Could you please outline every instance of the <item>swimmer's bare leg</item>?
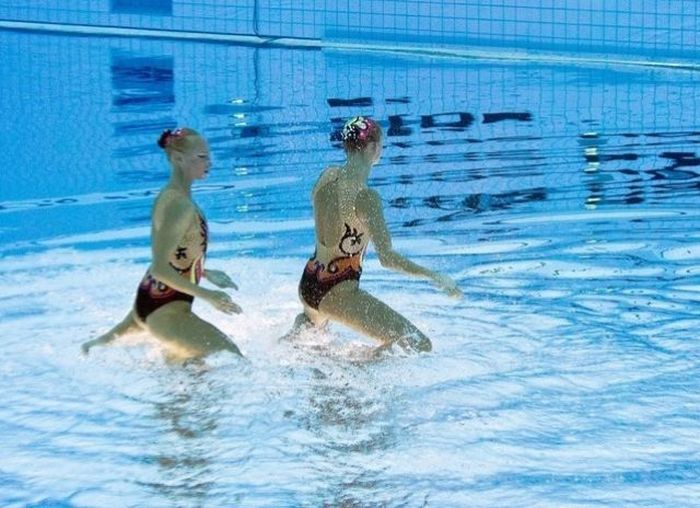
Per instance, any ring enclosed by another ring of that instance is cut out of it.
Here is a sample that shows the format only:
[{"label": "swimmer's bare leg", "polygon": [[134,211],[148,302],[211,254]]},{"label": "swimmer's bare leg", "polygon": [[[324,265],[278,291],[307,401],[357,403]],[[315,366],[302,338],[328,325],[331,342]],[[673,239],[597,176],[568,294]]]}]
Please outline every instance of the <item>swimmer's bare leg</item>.
[{"label": "swimmer's bare leg", "polygon": [[97,345],[105,345],[126,334],[138,331],[142,329],[141,325],[136,320],[132,309],[122,321],[107,332],[95,339],[85,342],[81,345],[81,349],[84,354],[88,354],[91,348]]},{"label": "swimmer's bare leg", "polygon": [[155,336],[160,339],[167,345],[179,351],[179,355],[184,359],[202,357],[217,351],[229,351],[241,357],[241,352],[234,342],[225,333],[206,321],[200,318],[192,312],[189,303],[177,301],[169,303],[158,309],[148,316],[146,323],[147,329]]},{"label": "swimmer's bare leg", "polygon": [[297,314],[291,329],[286,333],[278,339],[278,342],[290,341],[296,338],[301,332],[314,326],[313,322],[312,322],[304,312]]},{"label": "swimmer's bare leg", "polygon": [[382,352],[395,344],[420,352],[428,352],[432,350],[432,345],[427,336],[408,320],[385,304],[371,295],[351,283],[345,282],[335,287],[322,299],[319,309],[323,314],[381,342],[378,352]]},{"label": "swimmer's bare leg", "polygon": [[323,319],[320,314],[316,310],[304,305],[304,312],[297,315],[291,329],[284,335],[278,339],[278,342],[288,341],[292,341],[301,333],[309,329],[316,327],[324,328],[327,324],[327,319]]}]

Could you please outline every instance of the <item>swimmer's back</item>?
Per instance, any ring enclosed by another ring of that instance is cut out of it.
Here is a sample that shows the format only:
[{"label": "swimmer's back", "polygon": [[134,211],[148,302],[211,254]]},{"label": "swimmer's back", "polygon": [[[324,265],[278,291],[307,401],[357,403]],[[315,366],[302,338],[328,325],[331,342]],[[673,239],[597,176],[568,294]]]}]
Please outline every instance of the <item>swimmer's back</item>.
[{"label": "swimmer's back", "polygon": [[352,184],[342,178],[344,169],[336,167],[329,167],[320,176],[313,190],[312,197],[314,211],[317,254],[319,258],[335,258],[349,255],[341,245],[343,237],[350,231],[361,236],[366,228],[357,214],[355,203],[358,195],[364,186]]}]

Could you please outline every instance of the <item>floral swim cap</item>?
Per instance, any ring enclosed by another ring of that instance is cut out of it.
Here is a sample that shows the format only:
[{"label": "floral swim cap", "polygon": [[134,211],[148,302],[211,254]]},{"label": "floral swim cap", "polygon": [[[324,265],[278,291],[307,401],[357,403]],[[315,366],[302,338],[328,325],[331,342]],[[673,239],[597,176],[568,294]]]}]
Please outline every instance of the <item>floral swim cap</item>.
[{"label": "floral swim cap", "polygon": [[341,136],[343,143],[346,149],[355,150],[361,150],[365,148],[369,142],[381,140],[381,129],[378,123],[371,118],[360,116],[356,116],[347,121],[342,129]]},{"label": "floral swim cap", "polygon": [[157,143],[160,147],[164,149],[172,143],[174,139],[181,138],[185,136],[188,132],[183,128],[178,128],[174,130],[168,129],[164,130],[159,138]]}]

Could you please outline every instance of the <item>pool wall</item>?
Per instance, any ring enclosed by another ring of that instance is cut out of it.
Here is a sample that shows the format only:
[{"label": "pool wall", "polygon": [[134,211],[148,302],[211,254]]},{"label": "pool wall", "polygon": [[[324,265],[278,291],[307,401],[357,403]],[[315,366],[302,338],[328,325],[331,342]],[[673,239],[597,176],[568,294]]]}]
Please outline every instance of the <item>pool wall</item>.
[{"label": "pool wall", "polygon": [[570,0],[563,2],[552,0],[389,0],[366,2],[343,0],[287,0],[274,2],[267,0],[65,0],[60,7],[40,6],[34,0],[0,0],[0,26],[24,23],[60,25],[100,27],[105,30],[132,29],[271,38],[286,38],[328,44],[350,44],[511,52],[537,52],[646,61],[692,63],[700,56],[700,8],[695,0],[658,1],[654,0]]}]

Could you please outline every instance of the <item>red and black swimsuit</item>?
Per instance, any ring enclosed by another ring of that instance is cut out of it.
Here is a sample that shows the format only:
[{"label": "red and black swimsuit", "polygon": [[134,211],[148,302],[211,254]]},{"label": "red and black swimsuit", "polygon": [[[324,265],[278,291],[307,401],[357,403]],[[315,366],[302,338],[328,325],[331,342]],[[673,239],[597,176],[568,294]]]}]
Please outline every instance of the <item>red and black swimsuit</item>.
[{"label": "red and black swimsuit", "polygon": [[[208,237],[208,225],[201,211],[198,215],[198,227],[193,228],[183,240],[183,245],[178,245],[175,252],[171,255],[170,266],[182,276],[190,278],[193,282],[198,284],[204,272],[204,257],[207,251]],[[136,314],[141,320],[145,321],[149,315],[159,308],[173,301],[181,301],[192,302],[194,297],[171,288],[151,275],[150,271],[145,274],[138,288],[134,306]]]},{"label": "red and black swimsuit", "polygon": [[312,308],[318,310],[321,301],[330,290],[341,282],[352,280],[359,281],[362,273],[362,263],[366,246],[363,240],[364,233],[358,233],[357,229],[352,229],[346,222],[345,227],[345,235],[341,238],[338,247],[343,256],[337,257],[325,264],[316,259],[317,252],[310,258],[305,267],[299,286],[299,290],[301,297],[306,304]]}]

